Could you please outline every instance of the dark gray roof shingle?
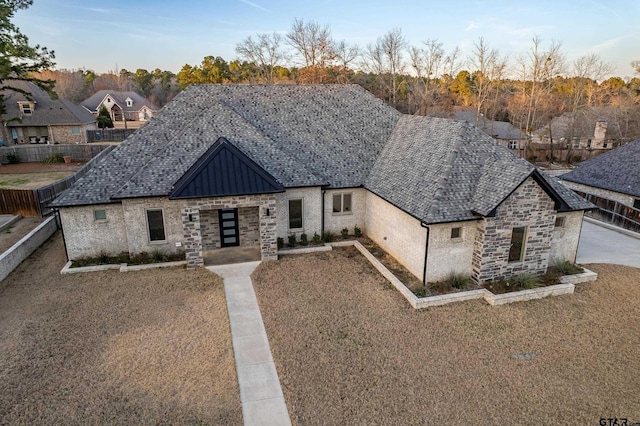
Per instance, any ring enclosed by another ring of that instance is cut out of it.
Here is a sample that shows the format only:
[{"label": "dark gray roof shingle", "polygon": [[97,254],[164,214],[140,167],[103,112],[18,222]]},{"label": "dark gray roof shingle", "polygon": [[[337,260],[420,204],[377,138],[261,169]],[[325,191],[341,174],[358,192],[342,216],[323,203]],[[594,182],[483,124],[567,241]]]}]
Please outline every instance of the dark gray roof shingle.
[{"label": "dark gray roof shingle", "polygon": [[576,169],[559,177],[561,179],[625,194],[637,197],[640,197],[640,140],[636,140],[625,145],[614,149],[579,164]]},{"label": "dark gray roof shingle", "polygon": [[[81,102],[81,106],[93,113],[98,113],[98,108],[105,98],[109,96],[114,100],[119,107],[126,111],[139,111],[144,106],[146,106],[153,111],[159,111],[158,107],[142,96],[135,92],[131,91],[122,91],[100,90],[90,97]],[[132,106],[128,107],[126,103],[127,98],[132,99]]]},{"label": "dark gray roof shingle", "polygon": [[405,116],[356,85],[194,85],[182,92],[146,125],[131,136],[71,188],[54,201],[54,207],[113,202],[118,199],[169,195],[178,181],[207,151],[220,137],[225,139],[286,187],[322,186],[344,188],[364,186],[420,220],[432,223],[474,219],[487,214],[535,170],[533,166],[500,146],[491,138],[470,124],[446,119]]}]

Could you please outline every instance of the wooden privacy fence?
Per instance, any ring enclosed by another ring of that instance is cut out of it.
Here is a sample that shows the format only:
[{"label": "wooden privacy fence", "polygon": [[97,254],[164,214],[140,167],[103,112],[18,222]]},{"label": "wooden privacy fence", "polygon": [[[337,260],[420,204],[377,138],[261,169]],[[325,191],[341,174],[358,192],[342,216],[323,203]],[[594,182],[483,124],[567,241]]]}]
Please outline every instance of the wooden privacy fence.
[{"label": "wooden privacy fence", "polygon": [[629,206],[624,205],[615,201],[579,191],[574,191],[579,195],[596,205],[599,209],[586,213],[591,217],[595,218],[635,232],[640,232],[640,210]]},{"label": "wooden privacy fence", "polygon": [[0,214],[11,214],[25,216],[33,216],[37,217],[41,216],[36,190],[24,190],[0,189]]},{"label": "wooden privacy fence", "polygon": [[47,205],[65,190],[69,188],[72,184],[85,175],[90,169],[116,147],[110,146],[101,151],[81,168],[73,175],[52,184],[33,190],[22,190],[0,189],[0,214],[10,214],[26,216],[44,217],[50,215],[54,211]]}]

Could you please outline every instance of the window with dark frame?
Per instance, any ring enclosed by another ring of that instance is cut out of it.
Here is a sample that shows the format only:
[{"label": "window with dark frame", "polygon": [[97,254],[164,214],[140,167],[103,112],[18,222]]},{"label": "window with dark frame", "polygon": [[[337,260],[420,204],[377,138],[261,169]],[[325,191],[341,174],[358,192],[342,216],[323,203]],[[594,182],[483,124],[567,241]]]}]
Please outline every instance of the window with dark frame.
[{"label": "window with dark frame", "polygon": [[333,213],[351,213],[352,209],[352,193],[340,193],[333,195]]},{"label": "window with dark frame", "polygon": [[455,227],[451,228],[451,239],[457,239],[461,238],[462,230],[462,228],[460,227]]},{"label": "window with dark frame", "polygon": [[303,228],[303,210],[302,199],[291,199],[288,206],[289,214],[289,229],[299,229]]},{"label": "window with dark frame", "polygon": [[633,204],[633,208],[638,209],[640,209],[640,199],[635,199]]},{"label": "window with dark frame", "polygon": [[158,241],[165,241],[166,238],[163,217],[163,211],[160,209],[156,209],[152,210],[147,210],[147,221],[148,225],[149,239],[151,242]]},{"label": "window with dark frame", "polygon": [[102,220],[106,220],[107,218],[106,214],[106,210],[94,210],[94,220],[98,221]]},{"label": "window with dark frame", "polygon": [[564,227],[565,223],[565,217],[556,217],[555,223],[555,227],[557,228],[560,227]]},{"label": "window with dark frame", "polygon": [[26,115],[28,115],[32,114],[33,107],[32,109],[31,103],[21,103],[20,105],[22,113]]},{"label": "window with dark frame", "polygon": [[518,262],[523,260],[523,256],[524,252],[526,237],[526,227],[515,227],[512,231],[511,243],[508,258],[508,262]]}]

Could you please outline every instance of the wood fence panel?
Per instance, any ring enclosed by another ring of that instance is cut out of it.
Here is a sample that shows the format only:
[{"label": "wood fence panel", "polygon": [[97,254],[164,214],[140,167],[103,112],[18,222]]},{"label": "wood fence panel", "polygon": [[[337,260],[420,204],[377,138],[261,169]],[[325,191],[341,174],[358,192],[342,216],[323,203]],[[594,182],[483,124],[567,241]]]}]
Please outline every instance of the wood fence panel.
[{"label": "wood fence panel", "polygon": [[40,209],[36,191],[32,190],[0,189],[0,214],[9,214],[25,216],[40,217]]}]

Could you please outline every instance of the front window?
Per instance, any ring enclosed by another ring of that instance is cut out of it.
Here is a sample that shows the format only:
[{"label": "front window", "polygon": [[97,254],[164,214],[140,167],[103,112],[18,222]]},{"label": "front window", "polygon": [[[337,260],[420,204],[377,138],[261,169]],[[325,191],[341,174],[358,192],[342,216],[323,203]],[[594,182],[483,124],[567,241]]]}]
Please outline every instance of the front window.
[{"label": "front window", "polygon": [[513,229],[512,234],[509,254],[508,259],[509,262],[518,262],[523,260],[523,256],[524,252],[526,237],[526,227],[517,227]]},{"label": "front window", "polygon": [[94,210],[94,220],[98,221],[105,220],[107,219],[106,212],[106,210]]},{"label": "front window", "polygon": [[78,126],[72,126],[71,130],[72,134],[80,134],[80,127]]},{"label": "front window", "polygon": [[303,206],[302,199],[293,199],[289,201],[288,209],[289,217],[289,229],[303,229]]},{"label": "front window", "polygon": [[351,213],[352,195],[351,193],[343,193],[339,194],[333,194],[333,213]]},{"label": "front window", "polygon": [[147,216],[148,232],[150,242],[159,241],[165,241],[165,231],[163,217],[163,211],[160,209],[156,209],[152,210],[147,210],[146,212]]}]

